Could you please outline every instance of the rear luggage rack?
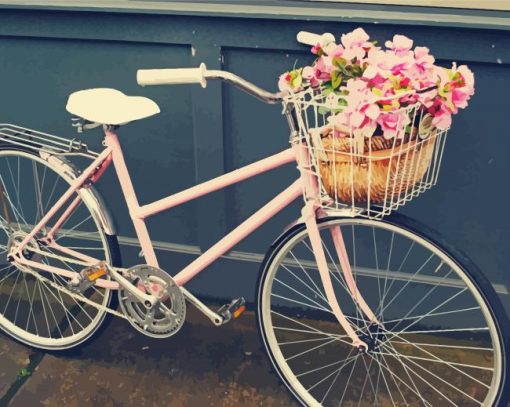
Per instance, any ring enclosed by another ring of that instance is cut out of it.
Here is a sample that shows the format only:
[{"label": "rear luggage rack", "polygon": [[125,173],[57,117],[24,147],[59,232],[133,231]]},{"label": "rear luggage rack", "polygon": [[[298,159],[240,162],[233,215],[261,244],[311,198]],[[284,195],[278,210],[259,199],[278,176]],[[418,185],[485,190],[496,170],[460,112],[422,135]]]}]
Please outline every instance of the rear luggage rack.
[{"label": "rear luggage rack", "polygon": [[95,158],[99,155],[96,152],[89,150],[87,144],[78,139],[68,139],[26,128],[10,124],[0,124],[0,143],[4,142],[38,151],[44,151],[54,155],[79,155],[91,158]]}]

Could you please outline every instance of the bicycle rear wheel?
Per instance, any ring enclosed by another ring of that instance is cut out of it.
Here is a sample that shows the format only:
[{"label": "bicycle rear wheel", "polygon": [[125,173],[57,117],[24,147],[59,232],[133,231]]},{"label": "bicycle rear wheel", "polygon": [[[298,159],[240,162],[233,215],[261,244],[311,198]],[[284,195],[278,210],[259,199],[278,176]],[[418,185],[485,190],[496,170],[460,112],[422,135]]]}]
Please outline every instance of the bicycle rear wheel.
[{"label": "bicycle rear wheel", "polygon": [[[369,345],[369,352],[359,353],[336,320],[326,299],[305,226],[300,224],[285,233],[272,247],[264,261],[258,289],[258,307],[259,329],[272,363],[283,380],[300,402],[310,406],[367,406],[371,405],[462,406],[486,406],[499,405],[507,370],[505,343],[510,335],[507,317],[492,286],[468,259],[447,245],[432,232],[403,216],[396,214],[382,221],[353,218],[328,218],[317,222],[339,304],[359,336]],[[382,325],[370,323],[348,291],[331,236],[331,232],[337,226],[341,230],[359,291]]]},{"label": "bicycle rear wheel", "polygon": [[[65,292],[68,278],[33,267],[26,270],[7,261],[7,253],[12,246],[21,242],[66,190],[76,175],[70,166],[59,158],[44,159],[32,150],[7,146],[0,146],[0,184],[3,197],[0,202],[0,328],[19,341],[34,347],[50,350],[66,349],[76,346],[91,337],[102,323],[106,315],[105,310],[83,302]],[[116,237],[105,233],[101,220],[103,207],[92,211],[90,204],[94,201],[91,186],[80,190],[71,197],[70,202],[79,195],[81,201],[53,238],[60,245],[117,266],[120,259]],[[45,244],[43,237],[53,222],[28,243],[25,255],[33,261],[78,273],[84,266],[67,260],[61,252]],[[111,290],[93,286],[80,295],[102,307],[109,306],[111,298]],[[62,214],[66,206],[57,213]]]}]

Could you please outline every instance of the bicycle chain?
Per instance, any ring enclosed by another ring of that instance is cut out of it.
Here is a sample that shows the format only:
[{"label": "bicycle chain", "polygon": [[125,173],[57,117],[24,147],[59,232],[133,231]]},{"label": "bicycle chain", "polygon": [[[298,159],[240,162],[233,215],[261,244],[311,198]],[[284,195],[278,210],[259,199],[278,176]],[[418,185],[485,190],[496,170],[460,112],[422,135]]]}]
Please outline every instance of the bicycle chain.
[{"label": "bicycle chain", "polygon": [[76,293],[48,279],[33,271],[28,267],[23,269],[28,272],[38,279],[38,280],[46,283],[58,290],[61,291],[70,296],[94,307],[99,310],[107,312],[113,315],[121,318],[128,319],[127,316],[122,313],[105,306],[96,303],[83,296]]}]

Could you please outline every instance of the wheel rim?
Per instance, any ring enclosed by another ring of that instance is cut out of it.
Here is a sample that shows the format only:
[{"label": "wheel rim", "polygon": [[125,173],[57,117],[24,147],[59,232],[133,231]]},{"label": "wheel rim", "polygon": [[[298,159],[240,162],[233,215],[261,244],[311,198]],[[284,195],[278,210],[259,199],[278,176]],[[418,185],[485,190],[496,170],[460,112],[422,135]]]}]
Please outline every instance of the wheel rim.
[{"label": "wheel rim", "polygon": [[[6,195],[0,206],[0,327],[5,331],[19,340],[29,345],[49,349],[62,349],[77,345],[92,335],[104,319],[105,312],[78,300],[8,263],[6,257],[9,246],[21,241],[31,229],[52,206],[67,188],[72,180],[69,175],[38,156],[21,151],[10,151],[0,151],[0,181]],[[101,229],[100,222],[95,213],[90,211],[84,198],[81,203],[63,225],[55,240],[58,244],[110,262],[110,255],[106,238]],[[38,235],[27,246],[41,250],[43,254],[28,251],[33,261],[42,262],[57,267],[78,272],[84,267],[52,256],[62,253],[45,245],[39,240],[42,236]],[[111,293],[108,289],[92,287],[83,294],[84,296],[100,305],[105,306],[109,304]],[[66,286],[69,279],[39,270],[39,275],[60,286]],[[83,199],[89,192],[85,190],[79,193]]]},{"label": "wheel rim", "polygon": [[[272,260],[260,290],[260,320],[266,346],[278,371],[288,386],[303,403],[314,405],[491,405],[497,396],[502,378],[502,352],[499,336],[491,313],[481,295],[469,278],[456,263],[428,241],[394,225],[363,219],[338,219],[324,222],[319,225],[332,278],[340,305],[363,340],[369,344],[370,351],[359,355],[334,318],[326,300],[305,230],[299,231],[284,244]],[[381,319],[385,329],[369,322],[347,292],[330,235],[330,228],[340,224],[355,277],[362,296]]]}]

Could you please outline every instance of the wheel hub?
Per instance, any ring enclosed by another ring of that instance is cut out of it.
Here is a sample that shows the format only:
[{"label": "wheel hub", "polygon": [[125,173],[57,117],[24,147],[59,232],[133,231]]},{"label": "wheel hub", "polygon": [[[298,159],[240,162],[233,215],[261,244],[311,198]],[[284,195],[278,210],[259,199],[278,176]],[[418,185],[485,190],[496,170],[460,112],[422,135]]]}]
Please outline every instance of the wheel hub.
[{"label": "wheel hub", "polygon": [[[29,233],[22,231],[15,231],[10,235],[8,243],[8,253],[14,248],[20,245]],[[22,252],[23,256],[30,261],[34,256],[36,254],[34,250],[40,250],[40,245],[36,238],[31,238],[25,247]]]},{"label": "wheel hub", "polygon": [[381,325],[377,324],[372,324],[365,328],[361,334],[358,335],[360,340],[367,344],[368,348],[367,351],[373,353],[381,351],[382,344],[386,341],[386,337],[384,333],[384,329]]}]

